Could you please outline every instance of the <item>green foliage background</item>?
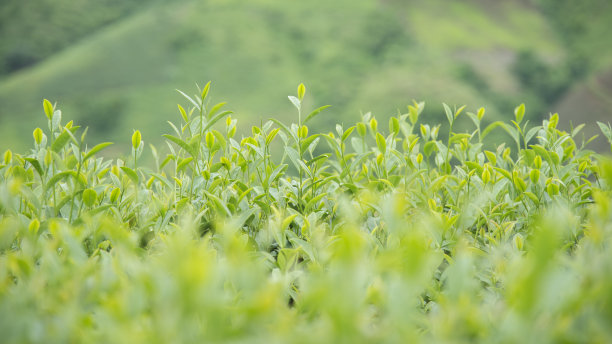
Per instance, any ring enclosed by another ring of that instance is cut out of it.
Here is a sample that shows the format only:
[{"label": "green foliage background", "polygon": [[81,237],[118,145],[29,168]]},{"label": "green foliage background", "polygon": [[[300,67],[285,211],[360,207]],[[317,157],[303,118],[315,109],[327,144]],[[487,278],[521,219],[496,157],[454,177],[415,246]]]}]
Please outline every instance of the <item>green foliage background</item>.
[{"label": "green foliage background", "polygon": [[425,111],[432,121],[444,120],[440,99],[452,104],[467,104],[471,112],[484,105],[488,110],[488,120],[511,118],[515,104],[526,102],[528,118],[539,121],[552,112],[566,113],[562,127],[569,130],[569,122],[608,121],[609,115],[612,51],[606,39],[612,18],[609,1],[474,1],[381,1],[359,0],[284,2],[264,0],[248,1],[97,1],[35,0],[26,2],[9,0],[0,10],[0,64],[7,66],[11,60],[38,62],[0,76],[0,143],[23,150],[28,144],[19,133],[34,126],[41,113],[37,105],[44,96],[55,99],[82,124],[90,127],[92,142],[106,140],[119,141],[137,127],[154,141],[162,134],[180,96],[167,90],[192,88],[194,80],[216,80],[215,99],[232,99],[232,108],[243,121],[254,125],[271,116],[287,119],[292,109],[279,100],[296,83],[302,80],[313,87],[313,102],[334,105],[332,113],[313,124],[320,130],[332,130],[337,120],[352,123],[369,111],[384,119],[401,112],[415,98],[433,104]]},{"label": "green foliage background", "polygon": [[[307,125],[330,110],[310,108],[303,84],[289,100],[297,112],[289,123],[273,119],[251,129],[251,136],[237,136],[237,122],[223,104],[210,102],[210,83],[185,100],[163,148],[146,145],[141,131],[131,133],[131,152],[116,160],[98,156],[112,144],[86,145],[86,130],[61,120],[61,111],[46,99],[43,104],[48,126],[33,130],[34,148],[23,154],[5,151],[0,166],[0,327],[3,343],[106,342],[302,342],[306,343],[407,342],[608,342],[612,339],[611,208],[612,162],[586,149],[579,135],[584,125],[568,132],[557,129],[559,118],[556,114],[534,127],[526,124],[524,104],[515,108],[513,121],[484,124],[485,109],[473,113],[443,105],[448,135],[441,135],[440,125],[428,125],[422,117],[424,103],[413,103],[406,114],[390,118],[388,125],[366,113],[354,126],[337,125],[333,133],[312,132]],[[486,150],[481,142],[496,131],[507,131],[513,143]],[[467,132],[456,131],[457,120],[465,117],[473,123]],[[612,145],[612,128],[600,122],[600,130]],[[142,164],[143,152],[153,153],[155,164]]]},{"label": "green foliage background", "polygon": [[[612,47],[606,39],[612,29],[612,3],[606,0],[408,1],[255,1],[7,0],[0,7],[0,184],[0,340],[7,343],[126,342],[276,342],[280,343],[437,342],[612,342],[612,192],[612,161],[596,153],[611,148]],[[192,89],[194,80],[216,80],[215,88],[200,84],[195,94],[170,91]],[[300,85],[295,95],[284,98],[300,79],[313,89]]]}]

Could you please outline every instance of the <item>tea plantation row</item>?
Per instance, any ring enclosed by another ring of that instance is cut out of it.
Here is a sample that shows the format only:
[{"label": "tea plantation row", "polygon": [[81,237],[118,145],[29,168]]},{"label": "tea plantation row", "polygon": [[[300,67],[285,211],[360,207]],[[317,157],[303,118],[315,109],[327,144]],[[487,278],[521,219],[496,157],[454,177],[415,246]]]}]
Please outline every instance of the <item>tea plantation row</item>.
[{"label": "tea plantation row", "polygon": [[[299,85],[297,95],[288,97],[298,111],[293,124],[273,120],[252,129],[252,136],[237,138],[237,121],[220,105],[208,100],[209,83],[194,97],[185,95],[187,107],[179,106],[180,120],[172,125],[164,149],[145,145],[140,131],[133,132],[131,153],[118,160],[99,155],[110,143],[88,147],[84,143],[87,130],[70,122],[63,124],[61,110],[45,99],[46,126],[33,131],[34,149],[22,155],[6,150],[0,165],[0,336],[2,343],[93,343],[264,342],[268,343],[449,342],[612,342],[612,196],[612,163],[587,149],[588,140],[580,139],[581,125],[568,132],[557,129],[557,114],[533,127],[523,122],[525,106],[516,107],[514,121],[482,125],[485,109],[470,113],[445,106],[447,120],[441,136],[440,125],[428,125],[419,116],[425,104],[415,103],[383,125],[368,113],[354,127],[337,126],[334,133],[310,133],[306,124],[316,116],[327,116],[325,106],[311,112],[301,107],[306,87]],[[483,142],[492,132],[510,135],[512,144],[487,149]],[[468,116],[474,124],[470,132],[453,131],[458,116]],[[144,152],[154,157],[151,165],[140,163]],[[612,140],[611,127],[600,124],[603,134]]]}]

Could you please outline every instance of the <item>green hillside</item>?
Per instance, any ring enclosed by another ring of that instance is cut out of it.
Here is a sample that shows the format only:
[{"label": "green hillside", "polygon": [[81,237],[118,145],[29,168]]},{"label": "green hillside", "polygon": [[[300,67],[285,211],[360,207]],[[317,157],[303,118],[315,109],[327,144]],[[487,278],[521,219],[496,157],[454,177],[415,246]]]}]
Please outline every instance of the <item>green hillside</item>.
[{"label": "green hillside", "polygon": [[[164,4],[152,3],[122,16],[39,63],[6,76],[0,82],[0,143],[4,147],[23,148],[31,139],[20,134],[34,125],[43,125],[40,103],[43,97],[56,101],[71,117],[89,126],[92,139],[127,142],[133,128],[140,127],[146,140],[155,141],[168,129],[166,121],[179,115],[174,104],[183,99],[173,89],[192,90],[195,82],[215,81],[214,102],[235,99],[231,108],[242,121],[255,124],[273,115],[282,118],[290,113],[290,103],[282,100],[286,90],[302,80],[314,90],[313,103],[333,105],[333,110],[313,124],[326,131],[337,121],[356,121],[362,113],[371,111],[380,118],[406,111],[405,106],[415,99],[428,102],[424,115],[435,120],[442,118],[441,100],[459,105],[467,104],[469,111],[485,105],[488,120],[510,116],[514,106],[526,101],[528,117],[541,118],[551,110],[549,105],[560,101],[574,75],[559,74],[571,59],[571,45],[551,16],[567,15],[549,12],[545,0],[540,7],[525,1],[480,2],[416,1],[312,1],[287,4],[265,0],[246,3],[235,1],[180,1]],[[597,57],[597,71],[612,66],[605,53]],[[548,71],[533,78],[530,67],[548,66]],[[551,96],[541,97],[541,89],[556,84]]]}]

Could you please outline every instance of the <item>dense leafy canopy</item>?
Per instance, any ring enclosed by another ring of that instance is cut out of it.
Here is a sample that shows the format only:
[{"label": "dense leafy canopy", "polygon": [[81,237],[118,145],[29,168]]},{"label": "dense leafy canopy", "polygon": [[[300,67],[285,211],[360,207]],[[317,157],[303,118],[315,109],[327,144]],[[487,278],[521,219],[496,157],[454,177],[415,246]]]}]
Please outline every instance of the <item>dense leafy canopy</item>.
[{"label": "dense leafy canopy", "polygon": [[[179,107],[180,121],[173,124],[164,149],[147,146],[139,130],[132,132],[132,153],[118,160],[99,156],[111,143],[88,147],[83,144],[87,130],[62,121],[60,110],[48,100],[43,103],[48,127],[34,130],[34,148],[24,155],[6,151],[0,166],[0,332],[5,343],[46,342],[351,342],[609,342],[612,338],[612,252],[609,248],[612,237],[612,164],[586,149],[580,126],[568,133],[557,129],[557,114],[533,127],[524,121],[525,105],[516,108],[514,121],[481,126],[484,109],[471,113],[444,105],[450,134],[441,138],[439,125],[427,125],[420,116],[424,103],[415,103],[385,126],[368,113],[354,127],[337,126],[334,133],[310,133],[305,122],[332,110],[304,108],[305,86],[290,98],[298,113],[292,124],[273,119],[252,129],[252,136],[236,137],[237,120],[208,98],[210,83]],[[486,149],[481,141],[494,130],[508,132],[514,144]],[[455,132],[452,127],[459,116],[468,116],[475,126],[469,132]],[[155,163],[148,167],[140,162],[143,152],[152,153]],[[608,137],[611,127],[600,124]]]}]

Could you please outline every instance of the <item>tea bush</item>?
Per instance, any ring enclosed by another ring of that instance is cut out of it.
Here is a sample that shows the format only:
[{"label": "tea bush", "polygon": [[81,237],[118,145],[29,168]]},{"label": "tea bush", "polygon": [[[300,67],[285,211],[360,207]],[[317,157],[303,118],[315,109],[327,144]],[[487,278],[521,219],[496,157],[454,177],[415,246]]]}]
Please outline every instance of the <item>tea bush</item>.
[{"label": "tea bush", "polygon": [[[387,126],[368,113],[353,127],[336,126],[335,133],[310,133],[307,124],[313,117],[330,115],[325,106],[308,112],[303,107],[304,85],[289,99],[297,110],[296,122],[289,124],[273,119],[251,129],[253,135],[237,138],[237,121],[223,105],[209,102],[210,82],[194,97],[184,94],[188,106],[178,106],[180,120],[171,124],[164,151],[145,144],[146,137],[134,130],[131,153],[115,160],[98,155],[112,143],[85,146],[86,131],[71,122],[63,124],[61,110],[45,99],[43,106],[48,125],[33,131],[34,148],[24,155],[5,151],[0,171],[0,332],[4,343],[101,342],[159,343],[182,342],[347,342],[609,342],[612,338],[612,254],[609,248],[612,237],[612,163],[585,148],[589,140],[579,138],[582,125],[568,132],[557,129],[558,114],[533,127],[523,121],[525,106],[516,107],[514,120],[481,126],[484,109],[471,113],[444,105],[450,135],[439,137],[440,124],[426,125],[419,116],[425,104],[414,102],[403,115],[391,118]],[[486,148],[482,141],[495,130],[507,132],[515,144]],[[471,118],[475,129],[465,133],[452,131],[458,115]],[[152,167],[140,163],[145,150],[155,158]],[[612,142],[611,127],[600,123],[603,132]]]}]

